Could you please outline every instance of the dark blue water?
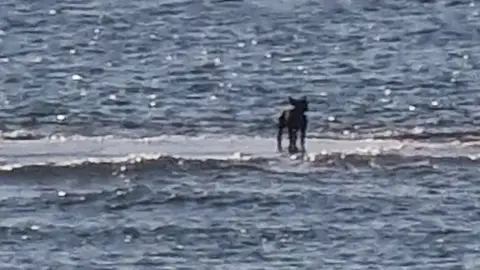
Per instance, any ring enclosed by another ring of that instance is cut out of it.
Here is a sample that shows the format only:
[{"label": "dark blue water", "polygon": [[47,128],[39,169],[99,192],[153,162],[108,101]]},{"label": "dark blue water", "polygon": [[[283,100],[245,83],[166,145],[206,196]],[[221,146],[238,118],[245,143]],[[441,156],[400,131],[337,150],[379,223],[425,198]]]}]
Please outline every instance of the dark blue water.
[{"label": "dark blue water", "polygon": [[[452,269],[471,270],[480,268],[480,191],[479,184],[480,115],[479,96],[480,9],[474,1],[354,1],[350,0],[140,1],[56,1],[6,0],[0,3],[0,158],[0,269],[313,269]],[[307,157],[281,156],[275,153],[275,120],[288,103],[288,96],[305,96],[310,100]]]}]

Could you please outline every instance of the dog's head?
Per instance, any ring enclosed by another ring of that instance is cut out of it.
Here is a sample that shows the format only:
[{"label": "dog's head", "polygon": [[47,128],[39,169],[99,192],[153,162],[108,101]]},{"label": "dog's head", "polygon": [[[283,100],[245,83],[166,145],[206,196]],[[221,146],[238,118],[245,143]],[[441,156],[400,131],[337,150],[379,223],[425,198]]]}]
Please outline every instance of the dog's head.
[{"label": "dog's head", "polygon": [[289,101],[292,106],[294,106],[295,109],[301,111],[301,112],[305,112],[308,111],[308,102],[306,96],[303,96],[303,97],[299,99],[295,99],[291,97],[289,97]]}]

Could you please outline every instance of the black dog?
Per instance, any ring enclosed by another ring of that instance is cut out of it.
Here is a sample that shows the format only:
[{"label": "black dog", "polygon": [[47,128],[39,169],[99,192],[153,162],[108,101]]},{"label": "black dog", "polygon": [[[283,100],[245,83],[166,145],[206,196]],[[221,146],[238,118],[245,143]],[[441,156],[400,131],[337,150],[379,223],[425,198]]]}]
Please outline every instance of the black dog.
[{"label": "black dog", "polygon": [[293,108],[288,110],[283,111],[278,120],[277,147],[277,149],[280,153],[282,150],[282,138],[283,130],[286,126],[288,130],[289,139],[289,143],[288,152],[291,154],[296,153],[299,151],[296,144],[298,130],[301,134],[301,151],[305,153],[305,143],[306,131],[308,123],[306,115],[304,114],[308,109],[308,103],[307,99],[304,95],[301,99],[294,99],[291,97],[289,97],[289,101]]}]

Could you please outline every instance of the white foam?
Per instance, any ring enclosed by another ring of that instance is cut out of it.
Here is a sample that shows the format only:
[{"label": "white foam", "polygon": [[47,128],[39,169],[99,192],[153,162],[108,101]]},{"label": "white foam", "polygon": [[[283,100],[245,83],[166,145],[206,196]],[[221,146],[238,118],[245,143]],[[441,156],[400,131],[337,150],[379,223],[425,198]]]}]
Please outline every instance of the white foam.
[{"label": "white foam", "polygon": [[[80,164],[86,161],[97,163],[106,162],[139,162],[158,158],[164,156],[186,159],[248,160],[254,158],[264,158],[268,159],[280,157],[276,150],[276,142],[274,138],[230,136],[229,137],[215,136],[190,137],[182,136],[163,136],[151,138],[133,139],[106,137],[99,137],[89,138],[77,136],[73,137],[64,137],[60,140],[51,139],[29,140],[0,140],[0,150],[3,169],[11,169],[28,165],[41,165],[45,164],[68,165]],[[312,139],[307,138],[307,160],[314,160],[321,155],[326,155],[334,153],[367,155],[372,156],[388,153],[392,153],[405,156],[460,157],[470,158],[479,156],[479,150],[480,142],[458,143],[430,143],[414,141],[386,140],[354,140]]]}]

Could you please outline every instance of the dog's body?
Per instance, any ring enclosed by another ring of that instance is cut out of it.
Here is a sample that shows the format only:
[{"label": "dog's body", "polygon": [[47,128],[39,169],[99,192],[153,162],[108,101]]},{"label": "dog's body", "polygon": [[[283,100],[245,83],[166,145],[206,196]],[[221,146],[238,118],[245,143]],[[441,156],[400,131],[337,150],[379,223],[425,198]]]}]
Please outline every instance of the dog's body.
[{"label": "dog's body", "polygon": [[289,101],[293,108],[288,110],[283,111],[278,120],[277,147],[277,149],[280,153],[282,150],[282,136],[284,127],[288,128],[289,143],[288,152],[291,154],[296,153],[299,151],[296,144],[298,131],[300,131],[301,152],[305,152],[305,143],[306,131],[308,123],[307,117],[304,113],[308,110],[308,102],[305,96],[300,99],[294,99],[291,97],[289,97]]}]

